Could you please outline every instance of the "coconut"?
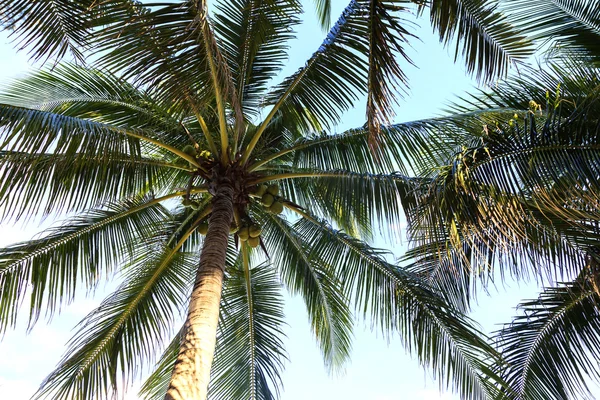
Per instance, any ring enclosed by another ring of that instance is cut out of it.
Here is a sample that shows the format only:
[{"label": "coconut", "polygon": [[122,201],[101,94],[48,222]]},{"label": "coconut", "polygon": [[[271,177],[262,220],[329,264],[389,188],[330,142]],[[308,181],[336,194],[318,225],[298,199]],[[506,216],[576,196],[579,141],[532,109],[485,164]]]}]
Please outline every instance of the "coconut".
[{"label": "coconut", "polygon": [[203,235],[206,235],[208,231],[208,223],[204,222],[202,223],[200,223],[198,227],[198,232]]},{"label": "coconut", "polygon": [[186,145],[183,149],[182,151],[186,154],[192,156],[196,157],[196,151],[194,147],[195,146],[190,145]]},{"label": "coconut", "polygon": [[187,207],[191,207],[193,202],[193,201],[187,198],[184,198],[182,201],[182,205],[187,208]]},{"label": "coconut", "polygon": [[200,208],[200,203],[196,201],[192,201],[190,205],[193,210],[199,210]]},{"label": "coconut", "polygon": [[267,191],[267,186],[268,185],[262,184],[258,186],[256,193],[259,196],[263,196]]},{"label": "coconut", "polygon": [[262,231],[262,227],[258,224],[252,224],[249,228],[249,236],[253,238],[260,236],[260,235]]},{"label": "coconut", "polygon": [[259,246],[260,242],[260,238],[258,237],[251,237],[249,238],[248,238],[247,242],[250,247],[255,248]]},{"label": "coconut", "polygon": [[262,202],[265,207],[270,207],[273,203],[275,199],[274,196],[269,193],[265,193],[262,197]]},{"label": "coconut", "polygon": [[249,228],[246,226],[244,226],[240,228],[237,233],[239,238],[241,241],[245,241],[249,239]]},{"label": "coconut", "polygon": [[280,201],[276,201],[269,207],[269,211],[274,214],[280,214],[283,210],[283,205]]},{"label": "coconut", "polygon": [[279,193],[279,186],[275,184],[271,185],[269,185],[267,189],[267,192],[274,196],[277,196]]}]

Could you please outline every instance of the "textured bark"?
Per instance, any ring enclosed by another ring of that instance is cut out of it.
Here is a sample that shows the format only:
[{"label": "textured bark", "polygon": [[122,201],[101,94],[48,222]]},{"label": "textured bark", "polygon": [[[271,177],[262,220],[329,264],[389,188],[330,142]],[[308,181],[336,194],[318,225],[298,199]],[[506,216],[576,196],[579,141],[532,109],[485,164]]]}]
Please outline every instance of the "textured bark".
[{"label": "textured bark", "polygon": [[230,182],[225,181],[218,184],[213,202],[213,207],[208,230],[204,243],[200,259],[200,263],[191,297],[187,318],[184,328],[184,335],[165,400],[206,400],[210,375],[210,371],[214,354],[223,278],[226,259],[226,253],[230,226],[233,216],[233,188]]}]

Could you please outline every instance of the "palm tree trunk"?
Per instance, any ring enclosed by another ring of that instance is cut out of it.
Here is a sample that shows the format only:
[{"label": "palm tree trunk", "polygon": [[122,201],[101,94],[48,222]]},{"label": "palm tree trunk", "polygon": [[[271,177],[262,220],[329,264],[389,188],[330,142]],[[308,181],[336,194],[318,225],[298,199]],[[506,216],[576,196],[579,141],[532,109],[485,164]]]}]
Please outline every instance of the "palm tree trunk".
[{"label": "palm tree trunk", "polygon": [[206,400],[211,366],[214,354],[223,278],[226,259],[226,253],[230,226],[233,216],[233,188],[230,181],[221,181],[217,187],[207,233],[201,254],[199,267],[191,296],[187,319],[184,326],[184,333],[179,352],[165,400]]}]

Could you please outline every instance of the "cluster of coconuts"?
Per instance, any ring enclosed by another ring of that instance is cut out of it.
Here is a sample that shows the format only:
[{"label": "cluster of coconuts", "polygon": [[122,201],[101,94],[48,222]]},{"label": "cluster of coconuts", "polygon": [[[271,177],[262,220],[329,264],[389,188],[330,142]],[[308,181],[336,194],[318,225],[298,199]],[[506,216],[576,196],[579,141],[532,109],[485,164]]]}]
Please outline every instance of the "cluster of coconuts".
[{"label": "cluster of coconuts", "polygon": [[267,186],[263,184],[258,186],[252,194],[256,196],[261,197],[261,202],[266,209],[270,212],[274,214],[280,214],[283,210],[283,204],[282,199],[279,195],[279,186],[275,184]]},{"label": "cluster of coconuts", "polygon": [[250,247],[255,248],[259,246],[260,242],[260,236],[262,232],[262,228],[259,224],[255,223],[251,223],[249,224],[245,224],[241,226],[237,232],[238,237],[241,241],[246,242]]}]

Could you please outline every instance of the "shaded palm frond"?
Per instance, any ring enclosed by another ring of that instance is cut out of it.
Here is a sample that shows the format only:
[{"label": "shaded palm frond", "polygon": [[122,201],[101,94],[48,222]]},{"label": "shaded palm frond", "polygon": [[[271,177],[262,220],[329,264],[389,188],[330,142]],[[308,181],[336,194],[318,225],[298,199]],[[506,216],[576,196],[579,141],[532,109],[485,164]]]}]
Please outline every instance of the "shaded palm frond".
[{"label": "shaded palm frond", "polygon": [[[353,0],[346,8],[319,48],[307,62],[305,66],[276,86],[266,98],[265,105],[273,105],[284,116],[284,120],[295,126],[304,126],[305,132],[311,129],[319,131],[323,127],[330,127],[338,121],[343,112],[351,108],[360,97],[361,93],[366,94],[368,85],[369,58],[365,56],[369,54],[369,42],[371,26],[369,16],[370,1],[359,1]],[[396,55],[397,47],[408,40],[401,14],[403,8],[397,4],[397,10],[392,12],[392,5],[379,26],[385,25],[387,33],[382,39],[394,40],[392,43],[381,43],[378,50],[386,48]],[[387,52],[378,52],[378,61],[382,61],[382,56],[389,60],[391,53]]]},{"label": "shaded palm frond", "polygon": [[[440,41],[446,44],[456,40],[456,57],[461,52],[466,61],[467,71],[475,74],[478,80],[489,81],[505,76],[511,63],[523,61],[529,56],[533,54],[533,49],[526,37],[519,32],[519,28],[513,25],[507,17],[499,10],[493,1],[483,0],[435,0],[426,4],[430,9],[430,19],[434,29],[439,33]],[[421,12],[426,6],[421,6]]]},{"label": "shaded palm frond", "polygon": [[410,37],[415,37],[404,27],[408,21],[399,19],[397,15],[401,11],[405,11],[403,2],[395,1],[371,0],[368,6],[368,63],[369,67],[367,80],[368,84],[366,109],[367,123],[369,130],[369,143],[372,151],[378,147],[379,138],[382,125],[389,125],[392,121],[394,114],[393,110],[396,103],[396,93],[400,92],[400,87],[408,85],[408,81],[397,60],[401,58],[410,62],[408,55],[404,52],[404,47]]},{"label": "shaded palm frond", "polygon": [[543,46],[547,41],[555,42],[558,46],[577,51],[582,51],[593,58],[596,62],[600,61],[600,16],[598,12],[600,8],[600,0],[538,0],[530,1],[518,0],[510,2],[510,8],[506,7],[508,12],[509,18],[522,32],[538,42]]},{"label": "shaded palm frond", "polygon": [[174,366],[178,356],[181,340],[183,333],[183,326],[175,335],[165,350],[164,350],[153,371],[144,382],[138,395],[145,400],[163,400],[168,389]]},{"label": "shaded palm frond", "polygon": [[292,32],[293,27],[300,22],[297,16],[301,11],[301,4],[295,0],[278,1],[268,0],[253,1],[247,0],[221,2],[215,6],[214,27],[220,45],[231,69],[231,73],[235,83],[235,87],[245,114],[252,118],[258,115],[260,103],[270,81],[280,70],[288,56],[286,43],[293,37]]},{"label": "shaded palm frond", "polygon": [[60,226],[53,228],[42,234],[41,238],[22,243],[15,244],[0,250],[0,327],[2,331],[16,322],[18,308],[29,290],[31,299],[30,310],[30,327],[36,322],[42,310],[46,310],[49,318],[62,304],[72,301],[76,288],[82,283],[89,291],[94,288],[102,276],[110,274],[116,266],[128,261],[134,255],[137,246],[142,247],[141,242],[157,235],[169,224],[170,214],[154,199],[147,196],[115,204],[107,204],[104,208],[90,211],[70,219]]},{"label": "shaded palm frond", "polygon": [[0,204],[3,208],[0,220],[16,220],[37,215],[59,214],[64,212],[91,208],[116,198],[127,198],[138,195],[156,192],[165,193],[185,187],[189,179],[187,168],[168,163],[155,158],[147,158],[115,153],[100,155],[74,154],[70,156],[65,154],[37,154],[0,151]]},{"label": "shaded palm frond", "polygon": [[99,2],[92,0],[84,0],[75,2],[67,0],[55,0],[51,1],[37,0],[4,0],[0,12],[0,28],[13,30],[20,47],[30,48],[30,55],[34,60],[38,60],[54,58],[59,59],[69,54],[82,63],[85,59],[84,50],[90,46],[90,20],[99,13],[114,13],[120,1],[107,1]]},{"label": "shaded palm frond", "polygon": [[520,315],[514,318],[513,322],[496,333],[496,338],[505,358],[500,366],[508,385],[502,398],[509,399],[595,399],[589,390],[590,380],[600,381],[596,360],[600,357],[600,343],[598,339],[600,332],[600,318],[598,306],[600,299],[598,289],[598,264],[592,255],[588,260],[588,265],[575,281],[544,290],[538,299],[519,304]]},{"label": "shaded palm frond", "polygon": [[282,340],[283,334],[283,299],[280,292],[281,288],[272,266],[262,265],[254,267],[238,262],[236,266],[228,270],[228,277],[223,289],[222,310],[217,336],[217,345],[209,389],[209,398],[225,400],[271,400],[278,397],[279,390],[282,385],[280,374],[287,356]]},{"label": "shaded palm frond", "polygon": [[301,214],[305,216],[296,224],[296,228],[307,241],[311,249],[311,255],[316,255],[331,267],[344,285],[344,292],[356,301],[356,308],[381,328],[384,335],[397,331],[410,352],[414,351],[421,363],[432,368],[442,385],[452,385],[463,399],[484,399],[495,395],[494,381],[500,380],[491,370],[489,366],[499,358],[494,349],[481,338],[485,337],[469,318],[445,302],[442,297],[431,291],[426,283],[410,272],[386,262],[383,257],[385,253],[332,228],[306,213]]},{"label": "shaded palm frond", "polygon": [[264,212],[262,218],[266,248],[276,261],[275,265],[281,274],[283,282],[293,294],[301,294],[306,305],[312,330],[316,337],[319,346],[323,354],[326,367],[333,370],[342,368],[350,356],[353,325],[353,318],[348,306],[348,299],[342,292],[342,282],[332,272],[328,265],[310,254],[311,250],[307,243],[306,238],[295,231],[295,225],[291,225],[281,218]]},{"label": "shaded palm frond", "polygon": [[79,330],[71,340],[66,353],[56,369],[45,380],[34,398],[40,399],[49,396],[56,399],[87,399],[97,396],[109,398],[116,392],[118,383],[129,383],[138,376],[145,364],[153,360],[156,346],[161,344],[172,330],[175,313],[183,311],[198,262],[197,254],[178,252],[179,244],[169,248],[141,251],[124,276],[125,281],[117,291],[102,302],[98,309],[89,314],[79,325]]},{"label": "shaded palm frond", "polygon": [[2,90],[0,102],[21,107],[40,110],[78,118],[86,119],[130,129],[146,129],[161,132],[169,132],[176,139],[186,139],[186,133],[180,121],[165,107],[155,101],[149,93],[106,71],[62,63],[49,70],[43,70],[34,72],[25,77],[13,81]]}]

